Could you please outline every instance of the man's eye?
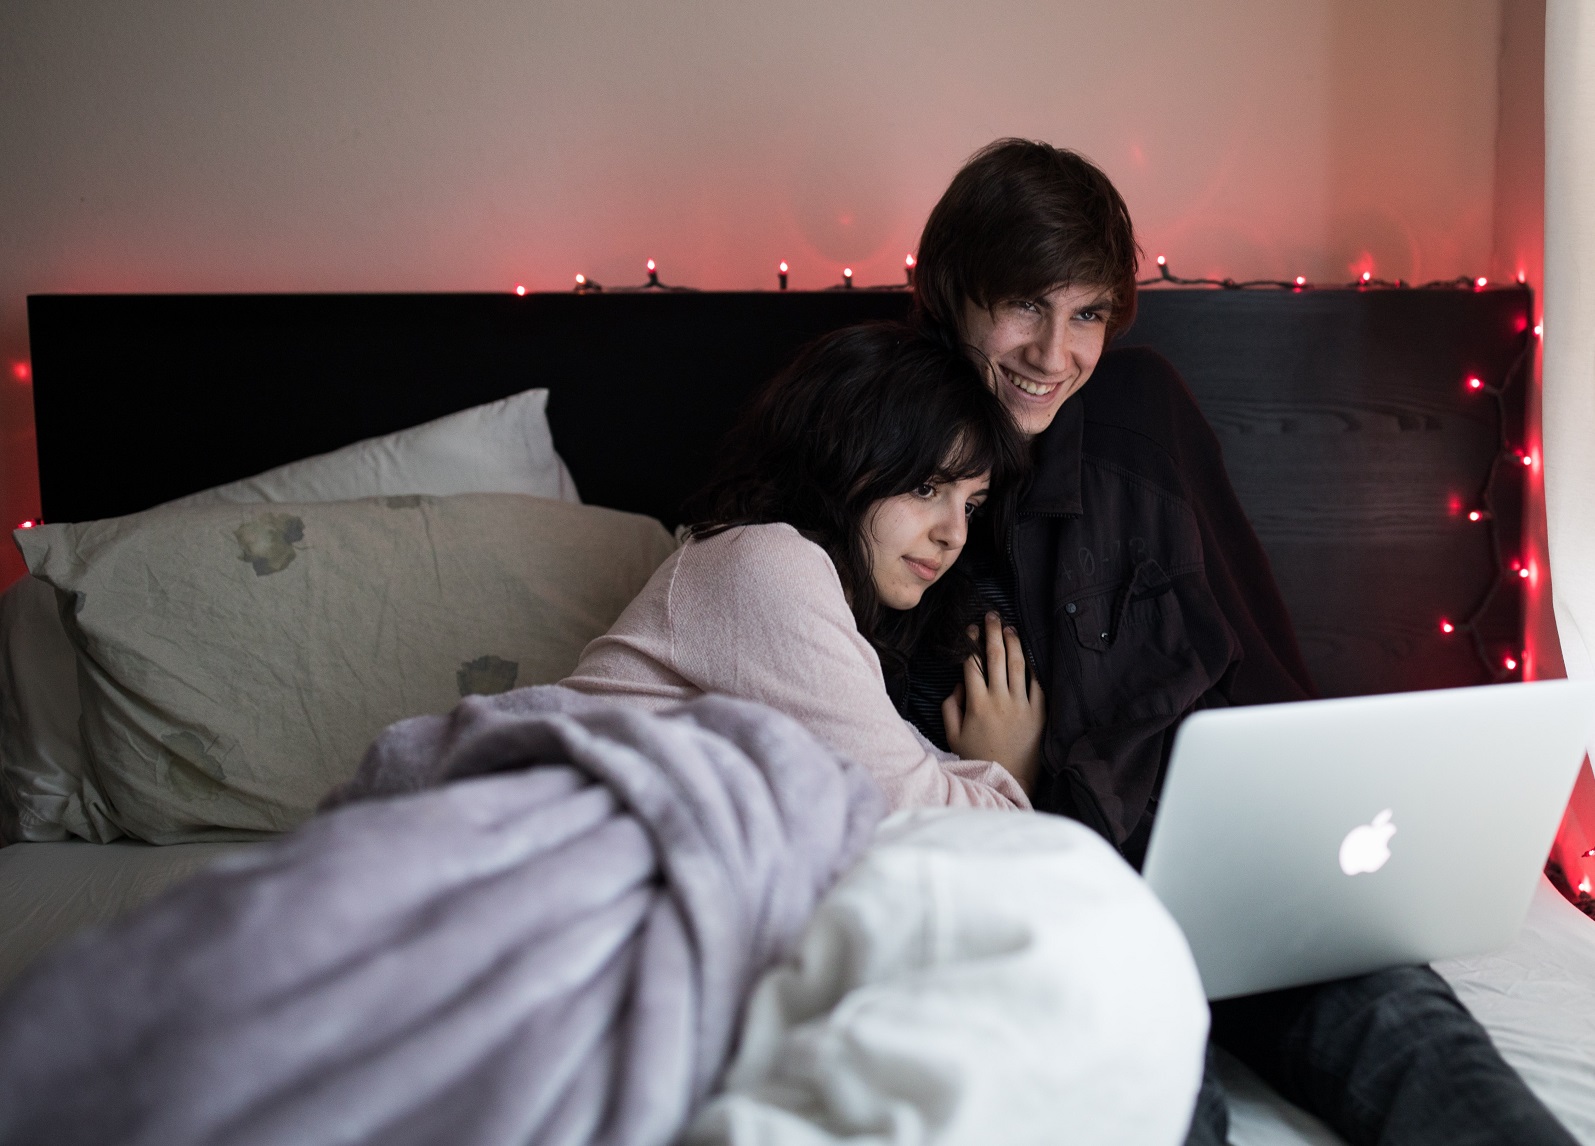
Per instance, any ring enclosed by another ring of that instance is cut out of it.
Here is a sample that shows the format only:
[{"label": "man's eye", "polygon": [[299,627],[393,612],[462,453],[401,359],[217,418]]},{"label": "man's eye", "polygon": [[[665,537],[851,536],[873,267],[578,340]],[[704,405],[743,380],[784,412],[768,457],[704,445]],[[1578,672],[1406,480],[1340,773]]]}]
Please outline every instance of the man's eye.
[{"label": "man's eye", "polygon": [[1102,311],[1093,309],[1087,309],[1077,313],[1076,318],[1088,322],[1098,322],[1103,321],[1104,315]]}]

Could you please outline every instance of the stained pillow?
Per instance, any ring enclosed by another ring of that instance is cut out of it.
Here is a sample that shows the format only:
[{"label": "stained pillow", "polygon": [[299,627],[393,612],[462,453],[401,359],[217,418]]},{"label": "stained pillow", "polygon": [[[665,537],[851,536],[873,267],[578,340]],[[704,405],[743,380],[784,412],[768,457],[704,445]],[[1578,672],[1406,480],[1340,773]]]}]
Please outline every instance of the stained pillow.
[{"label": "stained pillow", "polygon": [[547,389],[533,389],[381,437],[373,438],[168,502],[169,507],[219,503],[316,502],[411,494],[448,495],[472,492],[520,493],[575,502],[579,500],[574,480],[555,450],[546,418]]},{"label": "stained pillow", "polygon": [[323,793],[351,775],[369,741],[386,725],[407,715],[446,711],[464,695],[556,681],[571,672],[587,642],[605,632],[675,545],[663,527],[650,517],[513,494],[469,494],[439,498],[414,495],[316,504],[191,506],[78,525],[48,525],[15,534],[31,571],[60,594],[64,626],[75,650],[86,766],[115,830],[155,843],[248,838],[291,829],[308,817]]},{"label": "stained pillow", "polygon": [[[578,503],[576,485],[554,448],[546,417],[547,389],[533,389],[398,432],[371,439],[166,503],[172,507],[233,503],[334,501],[389,495],[489,492],[522,493]],[[61,628],[53,590],[24,578],[0,596],[0,842],[61,840],[71,835],[102,843],[121,834],[103,816],[103,799],[85,772],[78,730],[79,703],[70,646]]]}]

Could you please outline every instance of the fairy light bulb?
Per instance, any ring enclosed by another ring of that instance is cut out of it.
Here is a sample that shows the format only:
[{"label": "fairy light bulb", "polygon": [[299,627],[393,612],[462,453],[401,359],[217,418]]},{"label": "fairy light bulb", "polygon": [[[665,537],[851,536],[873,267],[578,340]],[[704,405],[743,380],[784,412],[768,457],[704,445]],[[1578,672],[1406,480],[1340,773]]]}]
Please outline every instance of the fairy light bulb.
[{"label": "fairy light bulb", "polygon": [[1372,274],[1370,271],[1363,271],[1360,277],[1360,281],[1364,284],[1371,282]]},{"label": "fairy light bulb", "polygon": [[660,286],[655,260],[649,258],[645,264],[648,277],[648,286]]},{"label": "fairy light bulb", "polygon": [[1526,273],[1522,270],[1517,271],[1516,280],[1519,285],[1526,283]]},{"label": "fairy light bulb", "polygon": [[526,288],[523,284],[517,284],[514,289],[514,293],[518,296],[523,296],[527,293]]},{"label": "fairy light bulb", "polygon": [[1308,280],[1302,275],[1296,276],[1294,281],[1297,288],[1301,288],[1305,286]]},{"label": "fairy light bulb", "polygon": [[32,519],[28,519],[19,523],[16,528],[25,530],[34,528],[38,523]]},{"label": "fairy light bulb", "polygon": [[789,268],[787,262],[783,260],[778,265],[778,289],[785,290],[788,288],[788,274]]},{"label": "fairy light bulb", "polygon": [[578,288],[586,286],[587,282],[586,275],[579,273],[575,275],[575,283]]},{"label": "fairy light bulb", "polygon": [[1486,288],[1488,284],[1488,278],[1481,276],[1474,280],[1475,290],[1482,290]]},{"label": "fairy light bulb", "polygon": [[853,285],[853,270],[849,267],[845,267],[843,270],[844,286],[851,289]]},{"label": "fairy light bulb", "polygon": [[1533,332],[1536,338],[1543,338],[1543,322],[1539,323],[1536,323],[1533,328]]},{"label": "fairy light bulb", "polygon": [[1469,390],[1476,391],[1481,390],[1484,386],[1482,379],[1476,376],[1471,376],[1466,379],[1466,385]]},{"label": "fairy light bulb", "polygon": [[1511,671],[1517,670],[1518,662],[1515,657],[1508,655],[1503,660],[1503,665],[1506,670]]},{"label": "fairy light bulb", "polygon": [[1167,263],[1166,256],[1159,254],[1156,258],[1156,264],[1160,267],[1166,266]]},{"label": "fairy light bulb", "polygon": [[905,256],[905,280],[908,285],[913,286],[914,272],[916,265],[916,260],[914,254],[910,253]]},{"label": "fairy light bulb", "polygon": [[1444,634],[1452,634],[1455,630],[1455,625],[1448,619],[1442,618],[1439,625],[1440,631]]}]

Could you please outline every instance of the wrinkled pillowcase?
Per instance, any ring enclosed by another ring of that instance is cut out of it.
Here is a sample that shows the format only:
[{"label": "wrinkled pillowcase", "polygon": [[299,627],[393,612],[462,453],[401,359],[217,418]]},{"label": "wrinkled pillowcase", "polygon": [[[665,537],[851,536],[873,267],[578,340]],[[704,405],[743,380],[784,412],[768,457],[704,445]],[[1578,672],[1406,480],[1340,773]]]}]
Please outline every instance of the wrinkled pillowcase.
[{"label": "wrinkled pillowcase", "polygon": [[675,545],[654,518],[514,494],[469,494],[443,498],[404,496],[321,504],[171,508],[81,525],[48,525],[15,534],[33,575],[53,586],[76,658],[86,768],[102,803],[89,817],[92,840],[122,833],[155,843],[247,838],[291,829],[308,817],[325,791],[351,776],[371,738],[394,719],[450,709],[462,696],[556,681],[571,672],[587,642],[605,632]]},{"label": "wrinkled pillowcase", "polygon": [[[533,389],[392,434],[371,439],[176,500],[170,506],[234,503],[334,501],[389,495],[489,492],[521,493],[573,502],[579,501],[574,481],[554,448],[546,417],[547,389]],[[0,842],[63,840],[69,836],[100,840],[110,828],[103,820],[104,800],[87,777],[78,727],[79,704],[72,650],[58,619],[53,592],[25,578],[0,595]]]}]

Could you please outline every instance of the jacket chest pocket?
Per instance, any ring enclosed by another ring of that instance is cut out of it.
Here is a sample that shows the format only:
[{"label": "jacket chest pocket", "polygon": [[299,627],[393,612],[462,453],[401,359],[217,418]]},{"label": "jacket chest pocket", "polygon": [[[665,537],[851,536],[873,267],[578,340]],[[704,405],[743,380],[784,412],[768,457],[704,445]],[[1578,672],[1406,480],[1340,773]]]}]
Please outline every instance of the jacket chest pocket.
[{"label": "jacket chest pocket", "polygon": [[1057,621],[1076,653],[1080,702],[1088,724],[1097,727],[1179,717],[1215,682],[1230,660],[1231,637],[1200,573],[1172,579],[1154,559],[1138,562],[1126,582],[1075,592],[1058,607]]}]

